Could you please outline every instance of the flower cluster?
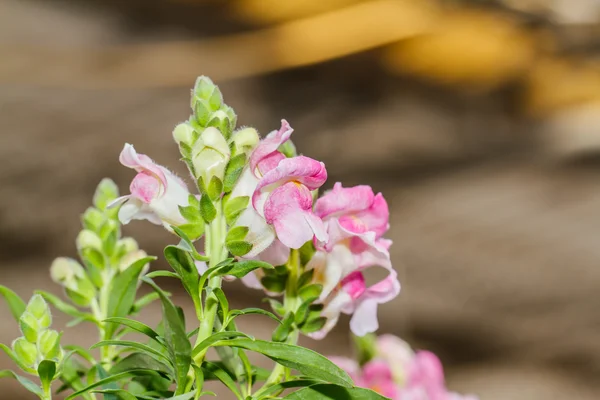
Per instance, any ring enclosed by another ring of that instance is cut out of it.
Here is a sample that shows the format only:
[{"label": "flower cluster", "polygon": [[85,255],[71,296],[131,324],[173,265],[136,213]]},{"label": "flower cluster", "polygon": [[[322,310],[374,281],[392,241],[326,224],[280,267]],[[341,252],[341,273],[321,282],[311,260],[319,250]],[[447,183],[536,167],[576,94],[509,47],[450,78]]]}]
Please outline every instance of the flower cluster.
[{"label": "flower cluster", "polygon": [[393,400],[477,400],[477,397],[470,395],[461,395],[450,391],[446,388],[442,364],[436,355],[428,351],[420,351],[414,352],[408,344],[397,337],[392,335],[382,335],[376,339],[372,354],[360,364],[352,359],[341,357],[329,357],[332,361],[349,373],[356,385],[371,389]]},{"label": "flower cluster", "polygon": [[[324,163],[296,153],[289,139],[294,129],[283,119],[280,128],[259,141],[258,133],[252,127],[235,130],[233,125],[220,123],[233,112],[223,103],[218,88],[203,76],[197,83],[193,95],[194,117],[174,128],[174,136],[198,186],[214,201],[223,201],[227,210],[229,204],[235,204],[235,211],[228,220],[230,232],[236,232],[236,238],[226,244],[231,253],[239,258],[260,260],[277,266],[289,263],[291,251],[312,246],[312,257],[298,267],[305,271],[312,271],[309,284],[320,285],[320,294],[310,301],[320,305],[322,323],[309,333],[315,339],[323,338],[336,324],[341,313],[352,315],[350,326],[354,334],[361,336],[378,329],[377,306],[394,298],[400,293],[400,284],[390,262],[389,248],[392,242],[382,237],[389,228],[389,213],[387,204],[381,193],[375,194],[369,186],[344,187],[339,183],[315,201],[318,189],[328,180]],[[126,144],[120,156],[121,164],[138,171],[130,186],[131,194],[118,199],[113,205],[124,203],[119,210],[120,221],[126,225],[131,219],[144,219],[172,230],[176,227],[189,231],[190,223],[195,222],[184,213],[196,199],[188,190],[184,182],[168,170],[152,161],[148,156],[136,153],[132,145]],[[252,288],[264,288],[272,294],[264,270],[258,270],[245,276],[242,281]],[[365,274],[371,268],[381,268],[385,273],[385,278],[367,286]],[[206,270],[205,262],[198,262],[200,273]],[[192,236],[197,240],[202,229],[198,228]]]}]

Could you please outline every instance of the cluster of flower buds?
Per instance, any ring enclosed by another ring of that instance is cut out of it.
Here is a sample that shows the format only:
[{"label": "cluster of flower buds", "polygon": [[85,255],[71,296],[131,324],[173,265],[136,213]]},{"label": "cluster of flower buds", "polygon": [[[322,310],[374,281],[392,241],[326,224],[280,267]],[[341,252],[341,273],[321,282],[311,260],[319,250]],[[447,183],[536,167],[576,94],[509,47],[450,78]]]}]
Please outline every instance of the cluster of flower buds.
[{"label": "cluster of flower buds", "polygon": [[359,349],[359,361],[343,357],[330,357],[330,359],[347,372],[353,379],[356,385],[371,389],[393,400],[477,400],[477,397],[470,395],[462,395],[448,391],[445,383],[443,367],[438,357],[429,351],[413,351],[409,345],[398,337],[391,335],[383,335],[377,338],[369,335],[357,342]]},{"label": "cluster of flower buds", "polygon": [[[392,268],[388,249],[392,242],[383,238],[389,226],[389,211],[385,199],[367,186],[345,188],[339,183],[322,197],[317,199],[318,189],[327,181],[327,170],[322,162],[298,154],[290,138],[294,129],[283,119],[280,127],[261,140],[254,128],[235,129],[236,118],[232,109],[223,103],[221,92],[207,77],[199,77],[192,92],[192,117],[174,129],[173,136],[193,177],[197,181],[200,195],[196,196],[189,192],[185,183],[168,170],[126,144],[120,156],[121,164],[138,171],[130,186],[131,194],[118,199],[114,204],[123,204],[119,212],[121,223],[127,223],[133,219],[145,219],[193,240],[199,239],[220,212],[225,220],[227,234],[223,244],[232,256],[263,261],[283,268],[256,271],[242,278],[246,285],[276,293],[281,292],[290,276],[304,277],[302,282],[295,282],[299,291],[305,285],[311,296],[283,313],[300,313],[298,327],[315,338],[322,338],[337,323],[340,313],[352,314],[351,330],[359,336],[378,329],[377,306],[396,297],[401,289],[395,272]],[[381,268],[386,276],[374,285],[366,285],[365,271],[372,268]],[[291,250],[305,249],[301,262],[293,263],[298,270],[290,274]],[[315,303],[309,313],[304,304]],[[201,273],[206,267],[204,263],[199,263]],[[315,318],[307,320],[309,314]]]},{"label": "cluster of flower buds", "polygon": [[[117,210],[107,207],[118,198],[118,189],[112,180],[105,179],[99,184],[94,197],[94,206],[87,209],[82,218],[83,229],[78,235],[76,241],[77,250],[82,261],[83,266],[76,259],[61,257],[55,259],[50,268],[51,278],[65,289],[66,294],[74,304],[83,307],[90,307],[99,295],[100,291],[107,286],[114,277],[125,270],[137,261],[147,258],[147,254],[138,248],[137,242],[131,237],[121,238],[120,226],[117,216]],[[149,264],[145,264],[144,271],[149,270]]]},{"label": "cluster of flower buds", "polygon": [[13,351],[16,356],[19,366],[28,373],[37,374],[37,370],[40,363],[44,360],[50,360],[59,363],[63,356],[63,351],[60,345],[60,334],[56,331],[49,328],[52,322],[51,314],[47,304],[40,294],[36,294],[31,299],[19,319],[19,325],[23,336],[16,339],[12,345]]}]

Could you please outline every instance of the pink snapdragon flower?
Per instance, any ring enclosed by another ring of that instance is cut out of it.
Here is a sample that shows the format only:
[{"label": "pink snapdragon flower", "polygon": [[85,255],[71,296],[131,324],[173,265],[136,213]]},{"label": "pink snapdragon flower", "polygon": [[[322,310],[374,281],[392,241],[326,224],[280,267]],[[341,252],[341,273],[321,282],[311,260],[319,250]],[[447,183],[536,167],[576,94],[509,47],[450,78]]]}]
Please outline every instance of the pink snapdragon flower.
[{"label": "pink snapdragon flower", "polygon": [[305,243],[315,238],[319,241],[327,241],[327,233],[323,221],[312,212],[312,191],[319,188],[327,180],[327,173],[323,163],[304,156],[288,158],[277,149],[288,140],[293,130],[283,119],[281,129],[272,132],[258,144],[250,156],[249,164],[231,194],[232,198],[240,196],[250,196],[252,204],[240,216],[236,222],[237,226],[247,226],[251,229],[245,239],[254,245],[252,249],[245,257],[251,258],[263,253],[260,257],[266,261],[273,261],[277,264],[286,263],[290,248],[298,249]]},{"label": "pink snapdragon flower", "polygon": [[[310,335],[316,339],[321,339],[334,327],[341,313],[352,314],[350,325],[352,332],[360,337],[378,329],[377,306],[390,301],[400,293],[400,286],[396,273],[392,267],[389,252],[391,241],[381,238],[389,226],[389,210],[385,200],[381,194],[375,195],[369,186],[358,186],[344,189],[340,183],[336,183],[333,189],[316,201],[315,214],[323,219],[330,239],[322,244],[316,243],[317,252],[307,266],[315,270],[314,281],[324,286],[320,300],[325,305],[322,315],[328,319],[325,326],[319,331]],[[377,283],[367,287],[364,271],[374,267],[383,269],[387,275]]]},{"label": "pink snapdragon flower", "polygon": [[330,359],[351,376],[357,386],[368,388],[393,400],[477,400],[477,397],[469,395],[465,396],[447,390],[445,383],[443,368],[439,358],[433,353],[426,351],[413,352],[409,345],[400,339],[392,335],[383,335],[377,339],[377,350],[374,358],[361,367],[354,360],[342,357],[331,357]]},{"label": "pink snapdragon flower", "polygon": [[179,226],[187,222],[179,212],[179,206],[187,206],[190,193],[183,181],[167,169],[157,164],[146,155],[137,153],[132,144],[125,144],[119,158],[121,164],[138,172],[130,184],[131,194],[118,198],[111,203],[110,207],[121,205],[118,216],[121,223],[128,224],[132,219],[147,220],[158,225],[163,225],[170,230],[170,226]]}]

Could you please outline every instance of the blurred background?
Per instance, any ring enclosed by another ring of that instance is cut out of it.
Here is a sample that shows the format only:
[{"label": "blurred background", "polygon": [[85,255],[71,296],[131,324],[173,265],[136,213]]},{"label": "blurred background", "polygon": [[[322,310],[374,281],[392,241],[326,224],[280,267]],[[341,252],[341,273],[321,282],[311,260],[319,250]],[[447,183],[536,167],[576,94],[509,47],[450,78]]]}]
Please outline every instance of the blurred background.
[{"label": "blurred background", "polygon": [[[444,361],[451,389],[479,394],[482,400],[600,399],[600,19],[599,0],[103,0],[1,0],[0,11],[0,282],[27,298],[37,288],[60,292],[49,280],[48,268],[54,256],[75,256],[74,238],[79,230],[78,216],[90,203],[95,185],[105,176],[113,177],[124,191],[133,175],[116,160],[124,142],[134,143],[138,150],[184,175],[170,130],[189,115],[189,90],[198,74],[209,75],[221,88],[227,102],[237,111],[240,124],[255,126],[263,135],[279,126],[280,118],[288,119],[296,131],[293,138],[300,151],[327,164],[331,184],[340,179],[347,185],[365,183],[384,193],[391,206],[392,257],[403,284],[402,295],[380,309],[381,331],[400,335],[415,346],[436,351]],[[138,221],[124,228],[152,255],[174,240],[167,232]],[[322,342],[304,340],[303,344],[327,354],[349,354],[350,344],[346,320]],[[260,306],[262,294],[233,283],[228,292],[237,304]],[[18,335],[6,306],[0,306],[0,342],[9,343]],[[83,345],[94,343],[94,329],[82,325],[66,331],[67,338]],[[1,380],[0,399],[29,398],[11,381]],[[267,336],[270,326],[250,318],[242,328]],[[147,311],[145,319],[155,323],[160,317],[158,307]],[[173,285],[175,301],[185,304],[184,292]],[[8,358],[0,354],[0,369],[10,367]]]}]

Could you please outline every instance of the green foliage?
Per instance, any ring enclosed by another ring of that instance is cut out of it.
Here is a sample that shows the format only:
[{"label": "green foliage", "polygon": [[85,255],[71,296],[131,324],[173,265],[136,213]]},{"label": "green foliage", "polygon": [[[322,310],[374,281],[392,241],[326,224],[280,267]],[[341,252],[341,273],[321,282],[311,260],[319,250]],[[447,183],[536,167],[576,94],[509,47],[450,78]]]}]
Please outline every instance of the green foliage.
[{"label": "green foliage", "polygon": [[292,400],[386,400],[387,398],[368,389],[353,387],[348,387],[332,384],[323,384],[321,383],[304,388],[288,395],[283,399]]},{"label": "green foliage", "polygon": [[233,198],[226,198],[224,201],[224,213],[226,220],[227,224],[232,225],[242,212],[246,209],[248,205],[250,200],[248,196],[241,196]]},{"label": "green foliage", "polygon": [[0,285],[0,295],[4,298],[8,305],[11,313],[14,319],[18,322],[20,317],[25,310],[26,306],[25,302],[13,291],[4,286]]},{"label": "green foliage", "polygon": [[216,216],[216,209],[209,196],[205,194],[201,196],[200,203],[200,213],[205,222],[208,223],[212,222]]}]

